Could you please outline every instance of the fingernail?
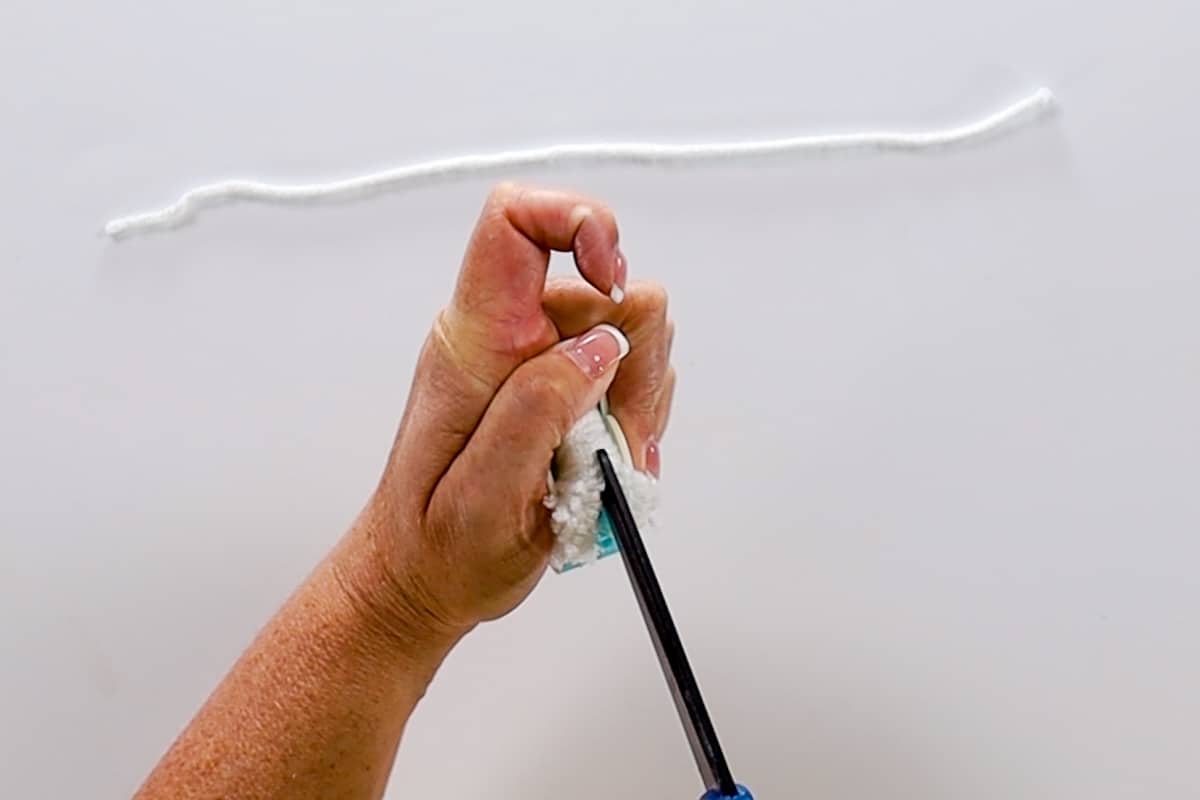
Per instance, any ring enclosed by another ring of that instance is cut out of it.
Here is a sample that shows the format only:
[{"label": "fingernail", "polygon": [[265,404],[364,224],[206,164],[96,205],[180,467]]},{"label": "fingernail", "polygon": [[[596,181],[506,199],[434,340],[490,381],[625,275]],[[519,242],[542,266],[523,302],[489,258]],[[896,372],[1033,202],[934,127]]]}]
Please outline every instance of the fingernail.
[{"label": "fingernail", "polygon": [[647,442],[645,453],[645,469],[649,472],[656,478],[660,477],[661,469],[661,452],[658,444],[653,438]]},{"label": "fingernail", "polygon": [[601,324],[576,339],[568,346],[567,354],[585,374],[594,379],[598,379],[629,352],[630,346],[626,338],[618,328],[608,324]]},{"label": "fingernail", "polygon": [[628,271],[628,262],[619,246],[615,246],[615,253],[614,282],[610,292],[610,297],[614,303],[620,304],[624,300]]}]

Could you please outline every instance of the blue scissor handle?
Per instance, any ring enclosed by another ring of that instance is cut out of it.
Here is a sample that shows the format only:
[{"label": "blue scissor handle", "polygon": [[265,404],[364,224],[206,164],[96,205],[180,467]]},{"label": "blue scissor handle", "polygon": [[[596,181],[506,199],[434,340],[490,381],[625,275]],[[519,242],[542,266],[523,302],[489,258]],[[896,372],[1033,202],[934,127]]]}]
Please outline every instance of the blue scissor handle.
[{"label": "blue scissor handle", "polygon": [[738,793],[732,797],[721,793],[717,790],[710,790],[704,794],[700,800],[753,800],[751,793],[744,786],[738,785]]}]

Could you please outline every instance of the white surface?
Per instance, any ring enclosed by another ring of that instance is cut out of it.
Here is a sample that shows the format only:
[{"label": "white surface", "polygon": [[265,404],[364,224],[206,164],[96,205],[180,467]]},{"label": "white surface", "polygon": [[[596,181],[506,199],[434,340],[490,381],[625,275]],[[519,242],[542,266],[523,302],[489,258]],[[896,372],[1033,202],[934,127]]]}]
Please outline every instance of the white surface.
[{"label": "white surface", "polygon": [[[127,796],[266,617],[347,524],[374,482],[398,417],[419,340],[446,294],[486,184],[468,183],[322,211],[223,209],[178,234],[113,246],[97,234],[106,218],[164,201],[194,183],[249,173],[267,180],[314,180],[436,155],[591,138],[719,138],[955,122],[1048,84],[1064,102],[1058,119],[989,147],[941,157],[832,160],[660,174],[628,169],[524,175],[593,191],[616,206],[633,274],[660,278],[673,292],[681,389],[665,454],[664,531],[650,545],[736,771],[763,798],[1093,798],[1182,798],[1200,795],[1200,578],[1200,333],[1197,213],[1197,6],[1192,2],[859,0],[834,3],[340,4],[77,2],[7,1],[0,10],[0,444],[0,596],[5,654],[0,663],[0,743],[6,796],[32,798]],[[472,636],[452,657],[411,725],[389,797],[689,799],[699,794],[688,753],[618,562],[544,582],[521,612]],[[561,622],[587,610],[596,620],[588,636]]]}]

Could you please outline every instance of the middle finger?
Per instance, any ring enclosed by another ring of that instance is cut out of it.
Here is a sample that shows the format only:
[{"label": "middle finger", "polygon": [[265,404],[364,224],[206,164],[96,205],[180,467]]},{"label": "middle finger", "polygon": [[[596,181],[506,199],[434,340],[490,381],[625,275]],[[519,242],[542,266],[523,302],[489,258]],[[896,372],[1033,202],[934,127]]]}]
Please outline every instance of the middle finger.
[{"label": "middle finger", "polygon": [[608,394],[610,410],[619,422],[629,444],[635,467],[643,471],[647,466],[647,449],[655,446],[663,419],[662,398],[671,381],[669,356],[673,329],[668,317],[667,293],[661,285],[652,282],[634,281],[627,288],[625,301],[618,306],[611,303],[580,281],[559,279],[548,282],[543,299],[543,308],[564,338],[577,335],[602,322],[610,323],[621,329],[630,342],[630,353],[622,362]]}]

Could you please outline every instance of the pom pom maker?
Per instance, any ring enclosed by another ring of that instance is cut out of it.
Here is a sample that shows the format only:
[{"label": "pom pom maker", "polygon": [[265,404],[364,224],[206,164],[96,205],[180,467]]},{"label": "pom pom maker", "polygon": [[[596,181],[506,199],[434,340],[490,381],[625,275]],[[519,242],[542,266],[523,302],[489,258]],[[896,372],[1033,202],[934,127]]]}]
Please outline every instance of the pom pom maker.
[{"label": "pom pom maker", "polygon": [[[598,409],[605,429],[611,438],[617,451],[616,455],[624,464],[632,465],[633,461],[628,442],[616,417],[611,414],[607,396],[601,399]],[[602,506],[599,512],[595,537],[595,561],[618,553],[619,546],[615,536],[614,527],[609,512]],[[560,571],[566,572],[581,566],[588,562],[573,562],[565,563]],[[551,474],[550,483],[555,479]]]}]

